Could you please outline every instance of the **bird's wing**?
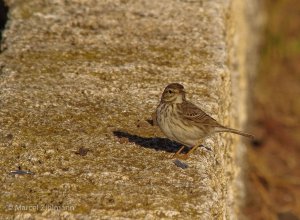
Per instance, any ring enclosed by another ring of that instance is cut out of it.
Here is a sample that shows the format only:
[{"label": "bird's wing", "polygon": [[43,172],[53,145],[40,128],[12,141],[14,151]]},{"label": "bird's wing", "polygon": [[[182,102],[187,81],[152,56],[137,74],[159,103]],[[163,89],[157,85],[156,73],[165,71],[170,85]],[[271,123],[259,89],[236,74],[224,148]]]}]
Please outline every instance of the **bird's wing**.
[{"label": "bird's wing", "polygon": [[197,124],[206,125],[216,127],[223,127],[217,121],[207,114],[202,110],[191,102],[186,101],[184,102],[183,102],[181,106],[182,108],[182,116],[187,119],[192,121]]}]

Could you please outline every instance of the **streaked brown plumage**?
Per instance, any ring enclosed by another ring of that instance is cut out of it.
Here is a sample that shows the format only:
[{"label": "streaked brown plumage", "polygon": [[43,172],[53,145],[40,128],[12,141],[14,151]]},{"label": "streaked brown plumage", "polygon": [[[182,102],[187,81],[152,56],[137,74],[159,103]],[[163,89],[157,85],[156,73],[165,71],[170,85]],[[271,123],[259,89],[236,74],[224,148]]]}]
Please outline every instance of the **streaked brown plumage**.
[{"label": "streaked brown plumage", "polygon": [[[156,110],[156,117],[157,123],[160,128],[165,135],[172,140],[176,141],[184,145],[190,147],[194,147],[184,156],[186,157],[196,149],[202,142],[206,137],[214,133],[221,132],[229,132],[241,135],[249,138],[253,138],[253,136],[249,134],[230,128],[224,126],[220,124],[214,119],[203,111],[198,107],[192,103],[186,100],[184,88],[181,84],[176,83],[172,83],[165,88],[161,98],[160,104],[158,106]],[[175,154],[177,158],[184,147],[183,147]]]}]

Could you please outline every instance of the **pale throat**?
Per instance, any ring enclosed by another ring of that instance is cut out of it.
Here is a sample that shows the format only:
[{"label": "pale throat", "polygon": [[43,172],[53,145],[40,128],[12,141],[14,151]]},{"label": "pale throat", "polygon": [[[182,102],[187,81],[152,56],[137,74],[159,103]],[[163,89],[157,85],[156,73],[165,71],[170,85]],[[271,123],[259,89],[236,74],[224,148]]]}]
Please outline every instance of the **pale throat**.
[{"label": "pale throat", "polygon": [[184,95],[180,94],[178,95],[176,95],[172,102],[175,103],[182,103],[185,99]]}]

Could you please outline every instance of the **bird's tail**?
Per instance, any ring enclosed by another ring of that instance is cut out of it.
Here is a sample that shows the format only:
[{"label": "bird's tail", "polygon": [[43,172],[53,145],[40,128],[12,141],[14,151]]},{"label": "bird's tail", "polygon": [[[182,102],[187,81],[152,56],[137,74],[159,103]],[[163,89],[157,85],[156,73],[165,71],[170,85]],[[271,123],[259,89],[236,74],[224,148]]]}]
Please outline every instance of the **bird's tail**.
[{"label": "bird's tail", "polygon": [[216,132],[228,132],[240,135],[248,138],[252,139],[256,138],[251,134],[247,133],[234,129],[225,127],[223,127]]}]

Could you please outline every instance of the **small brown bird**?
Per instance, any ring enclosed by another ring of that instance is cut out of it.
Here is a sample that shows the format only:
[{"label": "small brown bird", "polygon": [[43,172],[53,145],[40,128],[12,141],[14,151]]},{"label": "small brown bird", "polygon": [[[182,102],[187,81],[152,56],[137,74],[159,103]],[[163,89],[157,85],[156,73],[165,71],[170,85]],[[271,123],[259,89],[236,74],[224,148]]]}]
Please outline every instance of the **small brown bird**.
[{"label": "small brown bird", "polygon": [[[214,119],[207,114],[198,107],[192,103],[186,100],[184,87],[180,84],[176,83],[172,83],[165,88],[161,97],[161,100],[156,110],[156,117],[157,123],[160,128],[165,135],[170,139],[178,142],[184,145],[175,153],[173,157],[185,159],[200,145],[206,137],[212,134],[219,132],[229,132],[244,136],[250,138],[254,137],[250,134],[249,134],[230,128],[224,126],[220,124]],[[184,155],[179,157],[179,155],[185,146],[192,148]]]}]

